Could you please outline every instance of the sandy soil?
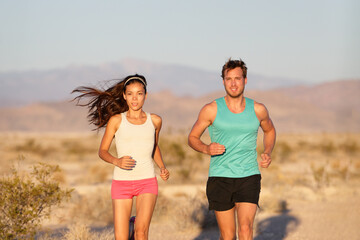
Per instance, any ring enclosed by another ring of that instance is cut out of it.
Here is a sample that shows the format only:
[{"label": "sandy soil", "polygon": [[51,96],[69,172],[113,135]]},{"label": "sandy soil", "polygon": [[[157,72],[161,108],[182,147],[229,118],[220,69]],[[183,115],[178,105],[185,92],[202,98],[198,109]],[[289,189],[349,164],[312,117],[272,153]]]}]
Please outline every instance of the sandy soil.
[{"label": "sandy soil", "polygon": [[258,221],[258,233],[254,239],[259,240],[321,240],[325,239],[329,240],[354,239],[352,240],[360,239],[360,229],[358,224],[360,217],[359,194],[341,199],[335,199],[339,196],[334,196],[334,199],[328,199],[317,202],[311,203],[304,201],[293,200],[289,201],[289,211],[282,214],[266,216],[268,215],[259,216]]}]

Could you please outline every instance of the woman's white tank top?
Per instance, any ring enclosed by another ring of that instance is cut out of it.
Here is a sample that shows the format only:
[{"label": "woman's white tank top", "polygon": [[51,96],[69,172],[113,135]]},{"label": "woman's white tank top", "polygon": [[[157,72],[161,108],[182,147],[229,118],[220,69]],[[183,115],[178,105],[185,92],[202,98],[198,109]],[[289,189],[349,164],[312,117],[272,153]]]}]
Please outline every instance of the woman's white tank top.
[{"label": "woman's white tank top", "polygon": [[136,162],[135,167],[131,170],[125,170],[115,166],[113,176],[113,180],[137,180],[150,178],[155,177],[154,165],[152,155],[154,149],[155,137],[155,128],[152,121],[150,113],[146,113],[147,118],[144,124],[138,125],[133,124],[128,121],[126,116],[126,112],[120,114],[122,119],[119,127],[115,134],[115,141],[117,152],[118,157],[127,156],[131,156]]}]

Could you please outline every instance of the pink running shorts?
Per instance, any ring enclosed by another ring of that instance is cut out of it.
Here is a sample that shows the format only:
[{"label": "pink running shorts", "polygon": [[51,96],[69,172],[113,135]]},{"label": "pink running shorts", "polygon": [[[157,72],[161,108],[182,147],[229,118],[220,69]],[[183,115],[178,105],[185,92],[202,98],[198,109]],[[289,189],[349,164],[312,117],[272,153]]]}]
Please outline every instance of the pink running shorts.
[{"label": "pink running shorts", "polygon": [[155,177],[153,178],[144,179],[138,180],[112,180],[111,191],[112,200],[113,199],[130,199],[141,194],[147,193],[151,193],[157,195],[158,195],[158,187],[157,178]]}]

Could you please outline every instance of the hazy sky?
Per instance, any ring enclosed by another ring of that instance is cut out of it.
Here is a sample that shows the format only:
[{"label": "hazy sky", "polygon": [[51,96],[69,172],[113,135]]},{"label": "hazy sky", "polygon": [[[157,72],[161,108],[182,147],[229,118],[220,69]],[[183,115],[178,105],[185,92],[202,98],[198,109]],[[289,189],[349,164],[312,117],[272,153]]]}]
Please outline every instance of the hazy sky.
[{"label": "hazy sky", "polygon": [[229,57],[237,58],[241,57],[248,65],[249,71],[267,76],[287,77],[309,81],[337,80],[347,78],[360,78],[360,1],[356,0],[270,0],[237,1],[225,0],[219,1],[203,0],[181,1],[163,0],[159,1],[131,0],[85,0],[63,1],[34,0],[22,1],[0,0],[0,72],[36,69],[40,70],[66,67],[70,65],[95,65],[132,58],[167,64],[179,64],[218,72]]}]

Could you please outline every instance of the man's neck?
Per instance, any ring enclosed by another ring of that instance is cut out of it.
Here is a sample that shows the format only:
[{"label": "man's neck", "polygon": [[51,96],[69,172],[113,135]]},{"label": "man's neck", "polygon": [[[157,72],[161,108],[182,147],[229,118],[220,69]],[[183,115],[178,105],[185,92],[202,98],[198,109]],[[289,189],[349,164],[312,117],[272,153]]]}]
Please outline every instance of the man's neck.
[{"label": "man's neck", "polygon": [[246,103],[245,98],[242,93],[242,95],[239,96],[234,98],[228,95],[225,96],[225,102],[229,110],[234,113],[240,113],[244,111]]}]

